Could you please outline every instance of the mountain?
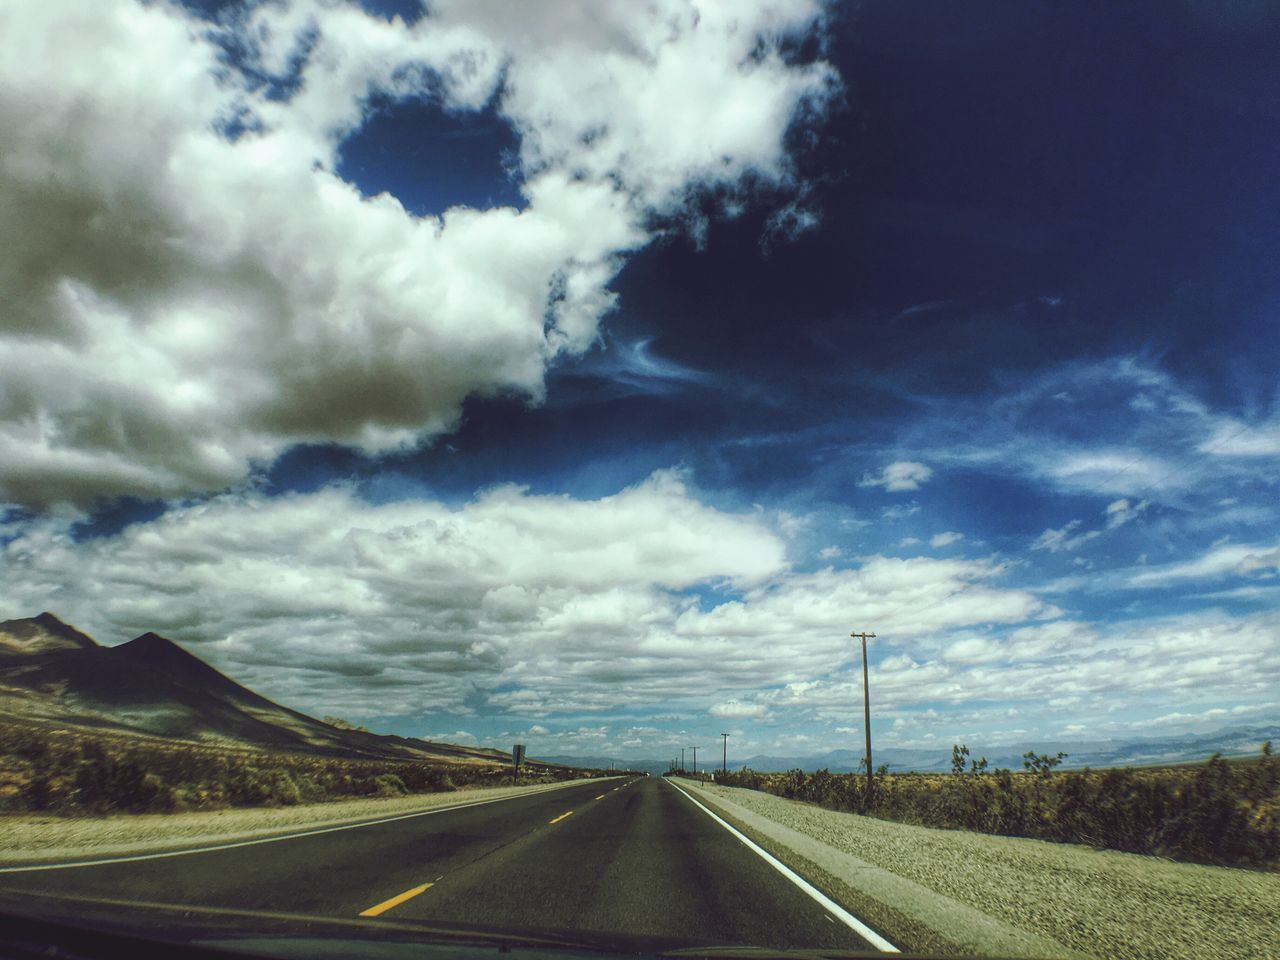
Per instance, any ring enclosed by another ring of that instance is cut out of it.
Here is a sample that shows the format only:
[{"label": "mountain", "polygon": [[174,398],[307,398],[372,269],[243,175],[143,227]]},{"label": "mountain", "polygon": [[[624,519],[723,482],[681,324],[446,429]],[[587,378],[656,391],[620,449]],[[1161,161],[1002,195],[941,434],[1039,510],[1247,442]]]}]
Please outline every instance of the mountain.
[{"label": "mountain", "polygon": [[579,756],[559,755],[557,756],[545,756],[540,759],[544,762],[587,769],[644,772],[658,774],[666,772],[670,766],[669,761],[619,759],[599,756]]},{"label": "mountain", "polygon": [[509,762],[509,755],[500,752],[340,728],[282,706],[242,686],[170,640],[150,632],[118,646],[106,647],[47,612],[36,617],[0,622],[0,711],[17,717],[191,741],[237,745],[339,756],[479,763]]},{"label": "mountain", "polygon": [[91,649],[99,646],[91,638],[61,621],[51,613],[45,612],[33,618],[0,622],[0,664],[11,658],[40,654]]},{"label": "mountain", "polygon": [[[1040,754],[1066,753],[1062,768],[1099,768],[1142,765],[1174,764],[1203,761],[1215,753],[1231,756],[1255,756],[1265,740],[1280,742],[1280,725],[1264,725],[1238,728],[1225,728],[1205,734],[1115,740],[1047,741],[1002,745],[969,744],[971,759],[986,756],[989,768],[1023,769],[1023,754],[1030,751]],[[744,766],[762,772],[779,772],[797,768],[809,771],[825,768],[833,772],[850,772],[860,770],[863,757],[862,749],[847,749],[806,756],[754,756],[730,767],[737,770]],[[886,747],[878,750],[873,743],[873,762],[876,767],[886,763],[891,772],[949,772],[951,768],[950,746],[927,750]]]}]

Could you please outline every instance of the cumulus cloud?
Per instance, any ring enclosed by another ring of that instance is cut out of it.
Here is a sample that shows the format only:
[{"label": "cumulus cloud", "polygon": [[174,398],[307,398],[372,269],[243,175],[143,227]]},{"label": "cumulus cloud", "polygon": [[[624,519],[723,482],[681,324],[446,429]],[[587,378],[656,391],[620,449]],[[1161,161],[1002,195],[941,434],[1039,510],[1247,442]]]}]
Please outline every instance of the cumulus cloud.
[{"label": "cumulus cloud", "polygon": [[785,540],[761,513],[730,514],[701,503],[678,474],[663,472],[634,487],[595,501],[536,494],[511,486],[492,489],[461,505],[422,501],[369,504],[347,486],[271,498],[255,493],[227,494],[172,509],[158,519],[87,541],[73,542],[67,523],[50,516],[27,524],[0,548],[0,606],[15,617],[50,609],[109,644],[151,629],[175,638],[233,676],[280,700],[319,713],[364,717],[445,709],[460,715],[507,711],[532,718],[659,703],[699,710],[753,710],[758,702],[740,692],[825,676],[850,657],[850,619],[892,632],[892,643],[904,645],[947,629],[994,623],[1018,624],[1056,613],[1027,591],[999,586],[1002,569],[989,561],[865,558],[857,568],[800,573],[788,563]]},{"label": "cumulus cloud", "polygon": [[[17,2],[0,7],[0,280],[7,299],[0,321],[0,499],[38,506],[122,494],[167,497],[226,488],[293,443],[334,441],[374,453],[404,447],[452,428],[468,395],[510,392],[538,400],[549,361],[588,349],[615,300],[608,287],[626,254],[649,242],[654,217],[678,217],[698,190],[792,183],[785,136],[793,124],[821,111],[838,83],[829,65],[789,63],[779,52],[784,39],[819,28],[821,9],[813,0],[697,8],[692,3],[511,5],[441,1],[413,26],[372,16],[347,3],[264,3],[210,26],[165,3],[65,3]],[[518,133],[522,209],[451,207],[416,218],[389,194],[367,199],[335,174],[341,143],[362,126],[372,96],[393,100],[428,98],[447,111],[495,110]]]},{"label": "cumulus cloud", "polygon": [[898,461],[888,465],[877,475],[865,475],[859,486],[870,487],[881,487],[890,492],[912,491],[917,489],[931,478],[933,472],[931,468],[922,463],[911,461]]},{"label": "cumulus cloud", "polygon": [[[754,518],[723,513],[700,504],[675,474],[665,473],[600,501],[533,495],[512,486],[491,490],[460,507],[421,501],[370,505],[343,487],[294,496],[226,495],[79,545],[52,519],[34,525],[2,548],[0,604],[13,611],[54,610],[105,642],[116,642],[150,629],[188,643],[222,667],[292,703],[366,715],[432,706],[461,707],[476,681],[492,685],[518,678],[534,688],[543,675],[580,676],[583,698],[606,696],[613,680],[642,672],[634,664],[667,656],[661,624],[675,620],[680,606],[673,592],[699,584],[749,587],[785,570],[783,544]],[[688,669],[676,650],[672,650],[671,672]],[[539,709],[556,708],[538,692]]]},{"label": "cumulus cloud", "polygon": [[987,637],[968,637],[949,644],[943,654],[943,659],[950,662],[972,664],[993,662],[1002,658],[1002,651],[999,644]]},{"label": "cumulus cloud", "polygon": [[[1040,709],[1042,702],[1073,711],[1074,717],[1104,718],[1110,710],[1139,705],[1149,710],[1193,702],[1250,702],[1268,698],[1280,680],[1280,614],[1273,610],[1235,618],[1218,611],[1111,623],[1101,632],[1083,624],[1065,622],[1016,629],[1003,642],[992,636],[972,636],[950,643],[939,654],[929,655],[922,646],[916,654],[896,653],[872,663],[871,682],[877,709],[888,712],[935,703],[965,704],[986,700],[998,702],[1003,713],[1019,703]],[[828,677],[802,687],[786,686],[760,694],[759,699],[777,712],[802,710],[836,722],[856,719],[861,707],[861,679],[852,671],[845,677]]]}]

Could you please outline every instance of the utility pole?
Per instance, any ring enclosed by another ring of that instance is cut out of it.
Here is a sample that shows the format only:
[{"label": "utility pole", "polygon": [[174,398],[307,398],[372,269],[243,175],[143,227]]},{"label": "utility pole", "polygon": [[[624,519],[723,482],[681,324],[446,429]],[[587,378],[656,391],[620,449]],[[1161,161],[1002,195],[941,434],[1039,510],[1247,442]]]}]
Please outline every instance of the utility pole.
[{"label": "utility pole", "polygon": [[727,774],[727,740],[731,734],[727,733],[721,733],[723,740],[722,768],[722,772]]},{"label": "utility pole", "polygon": [[694,746],[692,748],[694,771],[696,777],[698,774],[698,768],[696,756],[698,747]]},{"label": "utility pole", "polygon": [[683,773],[685,769],[685,749],[683,746],[681,749],[680,772]]},{"label": "utility pole", "polygon": [[877,636],[873,633],[859,632],[852,632],[849,636],[861,638],[864,690],[864,722],[866,753],[867,801],[870,802],[873,788],[873,777],[870,724],[868,670],[866,642],[868,638],[873,639]]}]

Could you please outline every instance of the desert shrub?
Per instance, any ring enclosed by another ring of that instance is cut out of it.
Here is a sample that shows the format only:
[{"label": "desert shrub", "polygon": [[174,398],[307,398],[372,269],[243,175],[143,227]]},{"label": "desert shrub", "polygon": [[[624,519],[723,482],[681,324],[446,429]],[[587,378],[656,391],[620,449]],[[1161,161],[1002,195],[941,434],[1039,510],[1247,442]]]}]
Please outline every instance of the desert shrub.
[{"label": "desert shrub", "polygon": [[[368,759],[268,752],[249,748],[167,741],[156,738],[42,726],[34,722],[13,719],[0,722],[0,810],[17,812],[36,811],[73,815],[306,803],[362,796],[370,797],[453,791],[465,786],[510,784],[509,764],[443,763],[422,760]],[[521,768],[520,783],[552,782],[592,775],[572,768],[546,767],[533,762]]]},{"label": "desert shrub", "polygon": [[254,766],[244,766],[228,780],[228,798],[234,806],[262,806],[295,805],[301,801],[301,793],[296,782],[287,770],[275,768],[261,768]]},{"label": "desert shrub", "polygon": [[[1216,754],[1178,794],[1172,806],[1172,815],[1162,824],[1157,836],[1157,843],[1162,851],[1173,857],[1212,863],[1264,863],[1280,856],[1275,815],[1253,816],[1254,810],[1248,800],[1251,789],[1256,786],[1257,774],[1241,776]],[[1264,754],[1264,767],[1270,758]]]},{"label": "desert shrub", "polygon": [[153,773],[148,772],[132,760],[116,760],[109,758],[99,758],[94,751],[94,756],[81,764],[74,775],[72,799],[75,804],[95,813],[114,811],[136,812],[165,811],[173,809],[175,805],[174,790]]},{"label": "desert shrub", "polygon": [[27,809],[38,811],[47,810],[54,805],[56,795],[49,776],[44,773],[36,773],[26,784],[19,795]]},{"label": "desert shrub", "polygon": [[393,774],[379,774],[373,780],[375,787],[375,795],[384,797],[391,796],[401,796],[407,794],[407,789],[401,778]]},{"label": "desert shrub", "polygon": [[858,812],[914,824],[1075,843],[1213,864],[1272,867],[1280,863],[1280,765],[1266,742],[1257,761],[1228,763],[1216,755],[1199,767],[1057,772],[1064,755],[1026,753],[1023,773],[1000,768],[988,773],[984,757],[974,761],[963,744],[953,748],[951,774],[888,774],[878,771],[870,799],[865,795],[865,774],[832,774],[825,769],[809,774],[797,769],[774,775],[745,770],[718,776],[718,783],[760,790],[838,810]]}]

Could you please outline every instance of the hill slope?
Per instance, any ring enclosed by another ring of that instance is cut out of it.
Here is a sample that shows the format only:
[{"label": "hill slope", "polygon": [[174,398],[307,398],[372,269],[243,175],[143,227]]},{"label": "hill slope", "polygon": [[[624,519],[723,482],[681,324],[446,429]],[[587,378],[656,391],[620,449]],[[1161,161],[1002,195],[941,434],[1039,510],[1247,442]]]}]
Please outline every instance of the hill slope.
[{"label": "hill slope", "polygon": [[353,757],[447,760],[453,762],[499,763],[508,759],[500,752],[343,729],[282,706],[237,683],[170,640],[150,632],[116,647],[106,647],[47,612],[36,617],[0,622],[0,712],[64,724],[162,736],[174,739]]}]

